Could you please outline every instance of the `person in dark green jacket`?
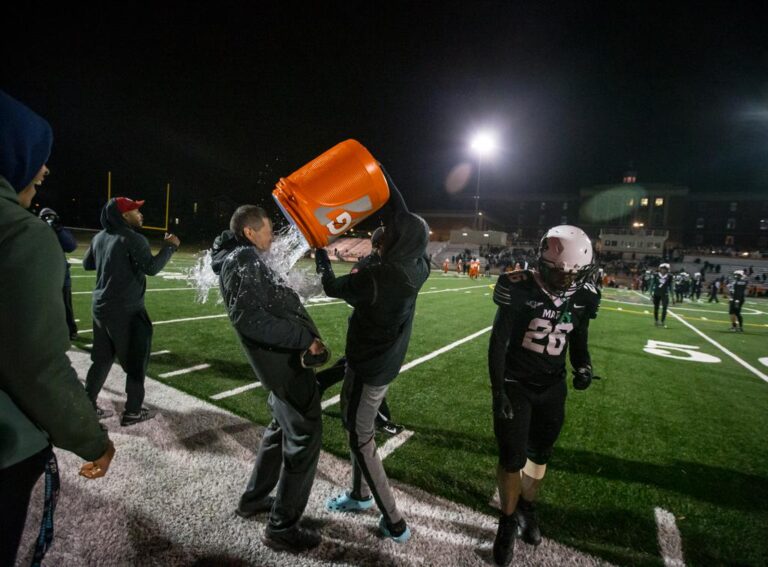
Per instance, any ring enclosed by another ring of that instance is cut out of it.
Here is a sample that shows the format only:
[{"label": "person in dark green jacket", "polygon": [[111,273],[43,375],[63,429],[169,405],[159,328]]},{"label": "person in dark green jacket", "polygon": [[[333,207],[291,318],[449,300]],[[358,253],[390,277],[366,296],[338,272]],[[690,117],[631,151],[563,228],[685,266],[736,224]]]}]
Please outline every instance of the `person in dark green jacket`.
[{"label": "person in dark green jacket", "polygon": [[[51,445],[70,451],[91,462],[82,466],[81,475],[96,478],[105,474],[114,454],[114,447],[100,426],[66,354],[70,346],[61,293],[65,272],[64,255],[53,231],[27,210],[48,171],[46,164],[52,146],[52,133],[46,120],[0,90],[0,271],[3,275],[0,286],[0,435],[0,565],[13,565],[24,525],[32,489],[44,470],[54,483],[58,476]],[[46,545],[35,550],[37,558],[44,553]]]},{"label": "person in dark green jacket", "polygon": [[347,363],[341,397],[341,412],[348,432],[353,466],[352,490],[327,500],[326,507],[332,511],[355,511],[370,508],[375,501],[382,515],[379,524],[380,533],[399,543],[405,543],[410,538],[410,530],[397,506],[381,461],[377,453],[374,434],[375,419],[390,383],[397,377],[406,354],[411,334],[417,296],[430,271],[426,250],[429,234],[428,225],[422,218],[409,212],[403,199],[389,175],[382,168],[390,190],[390,198],[383,210],[385,231],[381,249],[381,263],[364,266],[357,271],[337,278],[334,273],[326,250],[316,249],[316,262],[326,296],[343,299],[355,309],[349,319],[345,351]]},{"label": "person in dark green jacket", "polygon": [[92,299],[94,327],[91,356],[92,364],[86,379],[86,390],[95,410],[100,418],[110,417],[111,411],[97,407],[97,399],[116,356],[126,375],[126,404],[120,420],[121,426],[132,425],[154,417],[154,412],[143,406],[145,377],[151,349],[152,324],[144,305],[146,286],[146,275],[157,275],[163,268],[181,243],[175,235],[166,234],[161,250],[153,257],[148,240],[136,231],[143,223],[143,217],[139,210],[145,201],[137,201],[124,197],[110,199],[102,210],[100,219],[103,229],[93,239],[83,259],[84,270],[97,270],[97,279]]}]

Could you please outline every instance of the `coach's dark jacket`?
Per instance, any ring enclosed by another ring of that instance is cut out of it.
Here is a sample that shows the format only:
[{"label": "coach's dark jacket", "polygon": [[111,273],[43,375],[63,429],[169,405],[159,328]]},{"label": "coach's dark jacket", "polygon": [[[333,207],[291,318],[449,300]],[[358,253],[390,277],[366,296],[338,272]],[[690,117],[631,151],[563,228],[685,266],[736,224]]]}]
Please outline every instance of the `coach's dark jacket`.
[{"label": "coach's dark jacket", "polygon": [[313,392],[316,387],[312,372],[301,367],[300,356],[320,334],[296,293],[281,282],[279,278],[264,262],[256,248],[249,243],[239,242],[232,231],[224,231],[214,242],[212,265],[213,271],[219,276],[220,288],[229,318],[238,335],[250,364],[263,386],[301,411],[313,397]]},{"label": "coach's dark jacket", "polygon": [[93,295],[93,312],[95,316],[106,316],[116,313],[126,314],[144,310],[144,298],[146,287],[146,275],[153,276],[160,272],[170,259],[176,249],[173,245],[165,243],[157,255],[153,256],[148,240],[142,235],[136,232],[122,217],[115,199],[111,199],[102,210],[100,219],[103,229],[93,239],[83,259],[84,270],[97,270],[97,280]]},{"label": "coach's dark jacket", "polygon": [[426,250],[429,230],[425,221],[417,215],[410,213],[391,179],[387,176],[391,196],[385,216],[385,230],[380,263],[362,266],[356,272],[336,278],[325,250],[317,249],[316,260],[325,292],[328,296],[342,298],[355,308],[349,322],[346,346],[347,362],[364,383],[375,386],[388,385],[398,374],[406,354],[411,334],[417,296],[430,271]]}]

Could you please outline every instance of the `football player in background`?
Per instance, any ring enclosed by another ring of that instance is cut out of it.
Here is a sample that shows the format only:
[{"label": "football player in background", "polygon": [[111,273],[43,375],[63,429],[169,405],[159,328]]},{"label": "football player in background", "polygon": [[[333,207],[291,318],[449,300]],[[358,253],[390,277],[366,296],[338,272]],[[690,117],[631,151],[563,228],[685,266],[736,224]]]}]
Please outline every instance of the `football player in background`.
[{"label": "football player in background", "polygon": [[[672,277],[669,271],[669,263],[663,263],[659,265],[659,270],[653,274],[651,284],[651,294],[653,299],[655,326],[667,328],[665,323],[672,283]],[[661,304],[662,309],[661,320],[659,320],[659,308]]]},{"label": "football player in background", "polygon": [[696,272],[693,277],[691,299],[700,302],[702,287],[704,281],[700,272]]},{"label": "football player in background", "polygon": [[746,294],[747,285],[748,283],[743,270],[736,270],[733,274],[734,278],[733,282],[728,286],[728,290],[730,298],[729,305],[729,312],[731,323],[731,332],[743,332],[743,317],[741,314],[741,309],[743,305]]},{"label": "football player in background", "polygon": [[494,430],[499,449],[497,476],[500,498],[501,514],[493,549],[494,561],[500,565],[509,565],[513,557],[515,536],[520,536],[527,544],[538,545],[541,539],[534,503],[555,443],[563,425],[566,394],[566,352],[569,341],[574,389],[585,390],[594,378],[587,344],[589,320],[596,317],[599,304],[598,291],[590,281],[596,271],[591,241],[580,228],[562,225],[550,229],[541,240],[537,269],[512,271],[501,275],[495,287],[494,301],[498,306],[489,346],[489,368],[493,398]]}]

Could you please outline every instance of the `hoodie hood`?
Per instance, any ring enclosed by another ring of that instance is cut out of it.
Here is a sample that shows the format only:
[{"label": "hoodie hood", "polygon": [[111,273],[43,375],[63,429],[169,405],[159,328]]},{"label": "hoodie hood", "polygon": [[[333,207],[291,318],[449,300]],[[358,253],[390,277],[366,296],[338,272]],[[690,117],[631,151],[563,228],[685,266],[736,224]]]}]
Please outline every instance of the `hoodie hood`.
[{"label": "hoodie hood", "polygon": [[123,218],[119,210],[116,199],[112,197],[102,209],[100,217],[100,221],[103,228],[108,232],[117,232],[122,229],[130,228]]},{"label": "hoodie hood", "polygon": [[241,245],[237,239],[233,231],[229,230],[224,230],[214,241],[212,249],[212,262],[211,267],[215,274],[219,275],[223,264],[227,256],[236,248]]},{"label": "hoodie hood", "polygon": [[0,175],[7,180],[17,193],[26,188],[32,181],[40,169],[47,161],[50,155],[53,138],[51,127],[46,121],[27,107],[0,90]]},{"label": "hoodie hood", "polygon": [[382,254],[383,261],[390,263],[399,263],[417,260],[425,255],[429,237],[429,228],[425,220],[412,213],[400,212],[395,215],[394,220],[384,231],[384,240]]}]

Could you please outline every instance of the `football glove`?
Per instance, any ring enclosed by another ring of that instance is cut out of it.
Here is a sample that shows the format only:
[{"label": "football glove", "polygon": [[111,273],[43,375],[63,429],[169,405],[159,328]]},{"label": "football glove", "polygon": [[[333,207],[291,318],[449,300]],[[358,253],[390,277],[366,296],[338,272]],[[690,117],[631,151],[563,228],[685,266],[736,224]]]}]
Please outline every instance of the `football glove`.
[{"label": "football glove", "polygon": [[495,418],[510,420],[514,418],[514,413],[511,401],[504,390],[499,391],[501,392],[494,392],[493,397],[493,413]]},{"label": "football glove", "polygon": [[323,248],[317,248],[315,251],[316,273],[322,273],[331,268],[331,263],[327,251]]},{"label": "football glove", "polygon": [[573,371],[573,385],[575,390],[586,390],[591,384],[592,380],[597,380],[602,379],[598,376],[592,374],[592,369],[589,365],[584,367],[580,368]]}]

